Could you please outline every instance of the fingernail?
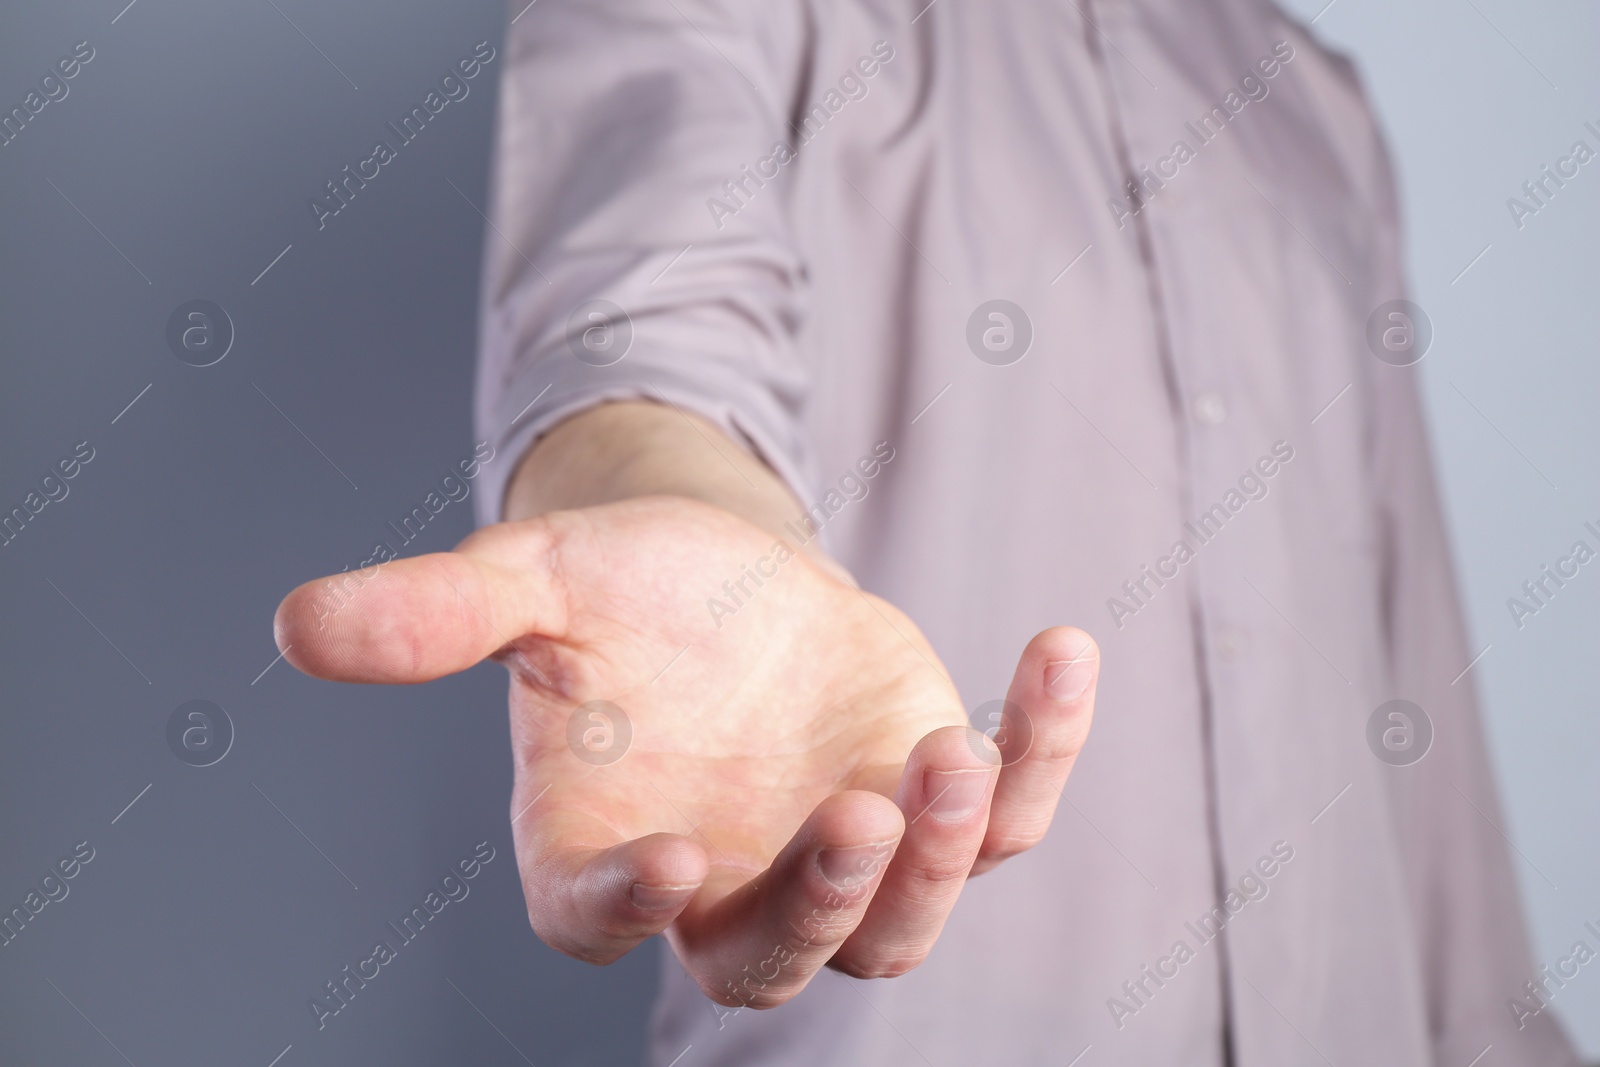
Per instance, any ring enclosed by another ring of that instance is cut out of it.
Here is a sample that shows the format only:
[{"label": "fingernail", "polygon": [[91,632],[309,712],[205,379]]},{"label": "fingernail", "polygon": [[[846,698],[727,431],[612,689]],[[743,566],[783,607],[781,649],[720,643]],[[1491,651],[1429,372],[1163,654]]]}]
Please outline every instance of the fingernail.
[{"label": "fingernail", "polygon": [[824,850],[818,853],[817,861],[823,877],[838,888],[849,888],[859,885],[874,876],[881,868],[888,852],[890,843],[885,843]]},{"label": "fingernail", "polygon": [[1098,659],[1087,646],[1074,659],[1053,661],[1045,665],[1045,687],[1047,695],[1054,701],[1064,703],[1076,700],[1085,692],[1095,677]]},{"label": "fingernail", "polygon": [[698,889],[698,884],[678,885],[653,885],[641,883],[634,883],[631,888],[630,895],[634,905],[644,910],[661,910],[678,905]]},{"label": "fingernail", "polygon": [[924,786],[926,795],[930,798],[927,809],[928,813],[941,822],[957,822],[971,815],[983,801],[991,772],[980,770],[946,771],[931,769],[925,772]]}]

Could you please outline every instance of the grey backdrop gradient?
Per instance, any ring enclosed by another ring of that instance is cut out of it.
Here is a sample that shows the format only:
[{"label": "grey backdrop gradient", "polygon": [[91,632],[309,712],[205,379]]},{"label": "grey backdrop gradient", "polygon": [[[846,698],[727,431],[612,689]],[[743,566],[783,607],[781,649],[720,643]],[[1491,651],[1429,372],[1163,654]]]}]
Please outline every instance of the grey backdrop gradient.
[{"label": "grey backdrop gradient", "polygon": [[[271,613],[288,588],[359,562],[472,448],[469,407],[487,158],[501,55],[321,231],[306,205],[483,40],[498,48],[509,11],[491,3],[139,0],[69,1],[0,14],[0,110],[8,111],[82,39],[96,55],[0,154],[0,504],[7,512],[83,440],[95,456],[1,553],[0,911],[10,911],[81,840],[96,854],[0,954],[0,1063],[140,1064],[622,1064],[638,1060],[659,949],[652,944],[606,970],[575,963],[542,946],[529,930],[511,848],[504,672],[490,665],[421,688],[357,687],[315,682],[274,660]],[[1404,191],[1414,295],[1435,324],[1425,378],[1439,457],[1486,709],[1539,966],[1554,962],[1600,918],[1599,790],[1600,566],[1587,567],[1519,630],[1505,602],[1600,520],[1596,265],[1600,228],[1600,159],[1589,164],[1519,230],[1504,203],[1600,121],[1600,10],[1575,0],[1529,9],[1508,0],[1383,4],[1368,0],[1294,0],[1289,6],[1357,60],[1391,140]],[[321,1031],[306,1001],[355,963],[481,840],[496,858]],[[202,369],[178,361],[164,339],[170,313],[193,298],[223,306],[237,334],[226,359]],[[221,704],[236,729],[231,750],[209,768],[181,763],[165,739],[172,710],[194,698]],[[1585,967],[1553,1001],[1589,1058],[1600,1058],[1600,965]],[[471,500],[448,505],[406,552],[445,550],[471,529]]]}]

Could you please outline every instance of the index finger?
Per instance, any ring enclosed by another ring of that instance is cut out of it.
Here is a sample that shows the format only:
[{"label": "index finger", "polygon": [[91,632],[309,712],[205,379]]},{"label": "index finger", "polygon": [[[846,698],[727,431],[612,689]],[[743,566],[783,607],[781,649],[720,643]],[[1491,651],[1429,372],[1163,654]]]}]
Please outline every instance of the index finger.
[{"label": "index finger", "polygon": [[1038,844],[1049,828],[1072,767],[1087,738],[1093,714],[1099,666],[1099,649],[1086,632],[1070,627],[1054,627],[1035,636],[1023,653],[1006,700],[1003,737],[999,739],[1003,765],[995,788],[987,834],[975,870],[975,874]]}]

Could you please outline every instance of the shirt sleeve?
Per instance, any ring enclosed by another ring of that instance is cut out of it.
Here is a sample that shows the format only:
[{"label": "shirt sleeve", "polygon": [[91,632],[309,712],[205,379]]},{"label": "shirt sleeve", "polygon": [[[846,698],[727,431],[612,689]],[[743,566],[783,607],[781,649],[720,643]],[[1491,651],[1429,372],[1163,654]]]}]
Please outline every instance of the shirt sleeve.
[{"label": "shirt sleeve", "polygon": [[496,448],[477,501],[480,522],[499,520],[507,481],[530,443],[562,419],[605,400],[649,399],[704,416],[755,450],[802,499],[809,499],[811,451],[799,418],[807,381],[794,341],[804,317],[804,270],[793,240],[779,168],[789,140],[785,132],[807,34],[796,5],[729,0],[543,0],[514,21],[507,35],[486,244],[475,412],[478,435]]}]

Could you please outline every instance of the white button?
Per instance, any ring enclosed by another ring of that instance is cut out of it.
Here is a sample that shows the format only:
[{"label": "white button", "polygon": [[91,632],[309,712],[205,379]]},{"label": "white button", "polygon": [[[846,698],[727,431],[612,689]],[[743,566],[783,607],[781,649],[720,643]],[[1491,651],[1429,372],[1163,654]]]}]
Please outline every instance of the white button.
[{"label": "white button", "polygon": [[1226,406],[1221,395],[1215,392],[1207,391],[1196,396],[1193,404],[1195,417],[1202,423],[1208,425],[1218,425],[1225,421],[1227,414]]},{"label": "white button", "polygon": [[1226,659],[1232,659],[1244,651],[1246,639],[1242,630],[1235,626],[1225,625],[1218,628],[1214,639],[1215,647],[1219,655]]}]

